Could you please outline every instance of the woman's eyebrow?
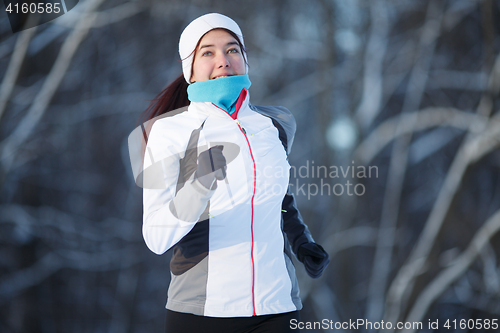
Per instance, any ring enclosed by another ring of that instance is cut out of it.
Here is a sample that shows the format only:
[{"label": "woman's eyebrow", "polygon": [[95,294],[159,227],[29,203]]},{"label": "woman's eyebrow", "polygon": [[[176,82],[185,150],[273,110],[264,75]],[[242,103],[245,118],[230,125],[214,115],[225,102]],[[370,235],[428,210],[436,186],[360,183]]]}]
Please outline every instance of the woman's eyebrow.
[{"label": "woman's eyebrow", "polygon": [[[200,50],[204,48],[213,47],[216,45],[211,45],[211,44],[209,45],[202,45],[199,47],[199,51]],[[234,42],[230,42],[226,44],[226,47],[232,45],[239,45],[237,41],[232,41]]]},{"label": "woman's eyebrow", "polygon": [[203,45],[199,47],[199,51],[200,50],[203,48],[214,47],[214,45]]}]

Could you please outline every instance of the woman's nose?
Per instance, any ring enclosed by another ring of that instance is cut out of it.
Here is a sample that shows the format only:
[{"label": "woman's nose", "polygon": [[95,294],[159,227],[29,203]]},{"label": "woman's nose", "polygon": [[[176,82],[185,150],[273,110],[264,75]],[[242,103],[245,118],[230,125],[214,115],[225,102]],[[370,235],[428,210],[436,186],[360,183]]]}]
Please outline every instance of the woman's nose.
[{"label": "woman's nose", "polygon": [[230,63],[225,54],[219,55],[217,62],[218,68],[229,67]]}]

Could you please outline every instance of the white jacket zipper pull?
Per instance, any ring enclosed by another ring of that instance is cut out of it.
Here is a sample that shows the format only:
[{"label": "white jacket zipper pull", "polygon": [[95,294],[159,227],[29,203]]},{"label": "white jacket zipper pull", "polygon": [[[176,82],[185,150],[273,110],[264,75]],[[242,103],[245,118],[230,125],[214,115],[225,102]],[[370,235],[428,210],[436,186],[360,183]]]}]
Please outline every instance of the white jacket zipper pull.
[{"label": "white jacket zipper pull", "polygon": [[246,131],[239,121],[240,120],[236,120],[236,121],[238,125],[241,129],[244,134],[246,135]]}]

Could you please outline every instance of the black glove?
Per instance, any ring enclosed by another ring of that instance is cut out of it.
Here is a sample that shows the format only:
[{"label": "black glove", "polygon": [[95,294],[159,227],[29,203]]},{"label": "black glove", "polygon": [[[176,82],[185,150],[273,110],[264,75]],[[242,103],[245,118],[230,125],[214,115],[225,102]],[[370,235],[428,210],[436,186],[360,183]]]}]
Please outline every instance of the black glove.
[{"label": "black glove", "polygon": [[310,243],[305,243],[300,246],[297,254],[298,260],[304,264],[307,273],[310,277],[315,278],[319,278],[329,263],[329,254],[325,251],[321,245],[312,242]]},{"label": "black glove", "polygon": [[222,145],[218,145],[211,148],[200,153],[198,157],[198,165],[194,177],[196,179],[207,189],[211,189],[215,179],[219,180],[223,180],[226,176],[226,159],[222,153],[223,147]]}]

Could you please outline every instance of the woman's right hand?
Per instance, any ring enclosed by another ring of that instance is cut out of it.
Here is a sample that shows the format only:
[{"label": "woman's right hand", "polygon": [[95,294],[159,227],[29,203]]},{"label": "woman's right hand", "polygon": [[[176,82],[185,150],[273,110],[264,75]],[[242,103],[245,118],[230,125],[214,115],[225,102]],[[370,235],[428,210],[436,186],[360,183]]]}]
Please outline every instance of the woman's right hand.
[{"label": "woman's right hand", "polygon": [[194,178],[198,180],[206,189],[211,189],[216,179],[221,180],[225,179],[226,175],[226,159],[222,153],[223,147],[222,145],[218,145],[211,148],[200,153],[198,157],[198,165],[195,174]]}]

